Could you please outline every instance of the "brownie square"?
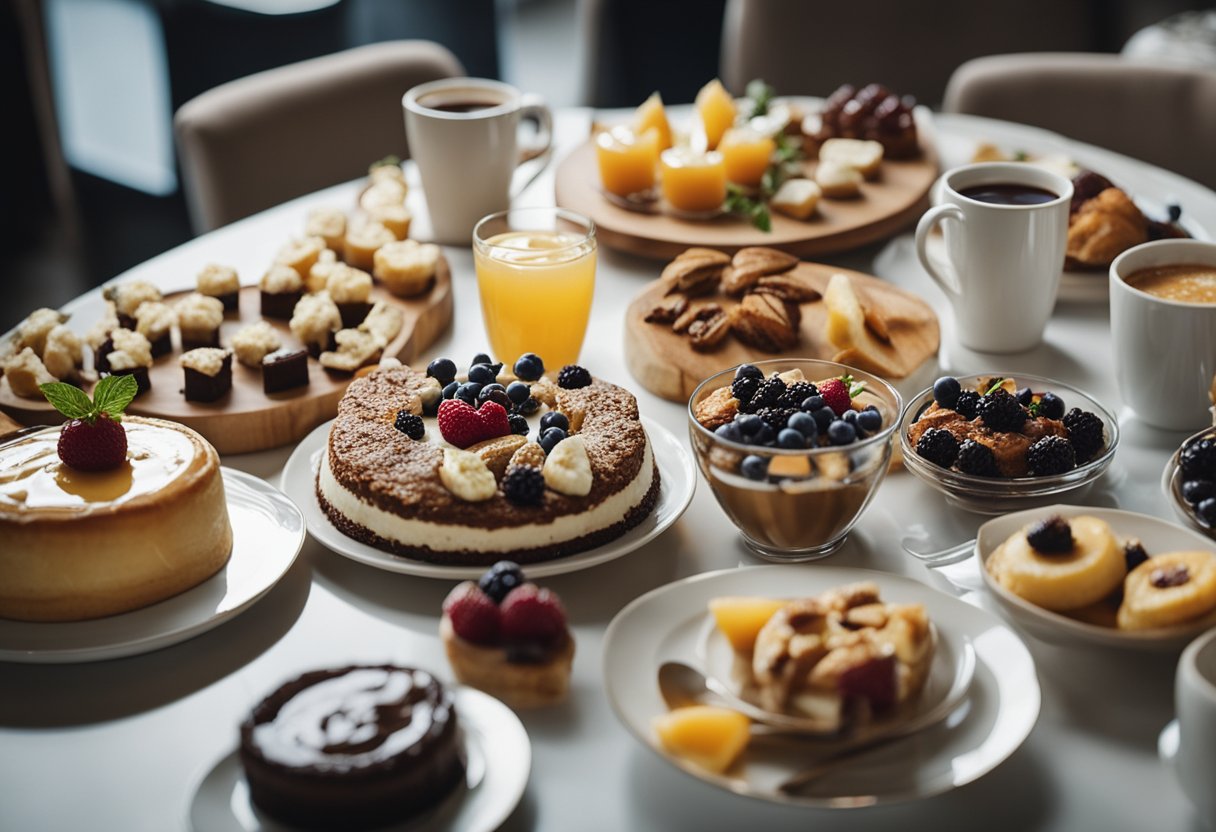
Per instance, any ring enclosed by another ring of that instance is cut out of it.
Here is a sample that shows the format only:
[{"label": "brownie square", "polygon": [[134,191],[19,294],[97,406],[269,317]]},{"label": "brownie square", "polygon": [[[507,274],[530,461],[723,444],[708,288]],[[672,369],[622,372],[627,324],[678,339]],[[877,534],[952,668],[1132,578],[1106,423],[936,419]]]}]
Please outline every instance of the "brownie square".
[{"label": "brownie square", "polygon": [[343,328],[357,328],[366,318],[372,307],[371,302],[360,302],[355,301],[336,303],[340,314]]},{"label": "brownie square", "polygon": [[184,394],[187,401],[198,402],[212,402],[220,398],[230,390],[232,385],[232,355],[228,354],[224,357],[220,371],[216,375],[211,376],[188,367],[183,367],[185,382]]},{"label": "brownie square", "polygon": [[239,308],[239,290],[215,296],[223,305],[225,312],[237,311]]},{"label": "brownie square", "polygon": [[108,355],[114,350],[113,339],[107,338],[96,350],[94,354],[94,369],[99,373],[109,373]]},{"label": "brownie square", "polygon": [[148,367],[135,367],[137,368],[109,371],[111,375],[131,375],[136,379],[137,385],[137,396],[146,393],[151,387]]},{"label": "brownie square", "polygon": [[260,297],[261,301],[260,308],[262,317],[290,320],[296,305],[302,296],[302,290],[279,293],[271,293],[260,289]]},{"label": "brownie square", "polygon": [[182,342],[182,351],[185,352],[196,348],[211,347],[220,347],[220,331],[218,327],[209,331],[185,330],[181,330]]},{"label": "brownie square", "polygon": [[282,349],[266,355],[262,361],[264,393],[269,394],[309,384],[308,351],[301,349]]},{"label": "brownie square", "polygon": [[151,352],[154,359],[172,351],[172,346],[171,331],[166,331],[163,335],[156,339],[151,341]]}]

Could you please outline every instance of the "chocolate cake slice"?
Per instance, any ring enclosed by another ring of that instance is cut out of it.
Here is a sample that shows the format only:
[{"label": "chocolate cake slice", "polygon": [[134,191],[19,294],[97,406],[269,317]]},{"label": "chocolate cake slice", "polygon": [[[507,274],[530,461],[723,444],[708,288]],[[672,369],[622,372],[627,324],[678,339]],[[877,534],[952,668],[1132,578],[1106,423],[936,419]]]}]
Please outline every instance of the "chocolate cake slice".
[{"label": "chocolate cake slice", "polygon": [[264,393],[270,394],[309,384],[308,353],[305,349],[280,349],[265,356],[262,361]]},{"label": "chocolate cake slice", "polygon": [[184,394],[187,401],[198,402],[213,402],[227,393],[232,387],[232,351],[213,348],[198,348],[189,351],[182,355],[181,362],[184,372]]}]

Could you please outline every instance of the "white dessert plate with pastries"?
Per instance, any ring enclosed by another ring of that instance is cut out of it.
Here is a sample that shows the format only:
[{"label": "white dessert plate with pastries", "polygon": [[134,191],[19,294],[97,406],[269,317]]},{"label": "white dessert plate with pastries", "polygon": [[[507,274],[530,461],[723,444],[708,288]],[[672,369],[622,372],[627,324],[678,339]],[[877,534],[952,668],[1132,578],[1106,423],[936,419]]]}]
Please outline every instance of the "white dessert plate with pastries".
[{"label": "white dessert plate with pastries", "polygon": [[[688,775],[736,794],[772,802],[821,808],[853,808],[927,798],[969,783],[996,767],[1018,748],[1036,724],[1041,697],[1033,659],[1018,635],[991,613],[909,578],[870,570],[828,566],[802,567],[781,565],[736,568],[697,575],[657,588],[635,600],[615,617],[605,634],[603,670],[608,697],[618,718],[642,744]],[[654,678],[660,665],[668,661],[701,662],[710,599],[722,596],[754,596],[787,599],[816,596],[831,588],[861,581],[875,582],[884,602],[924,604],[942,646],[924,693],[933,698],[935,688],[947,687],[973,647],[975,663],[970,687],[956,710],[943,720],[908,737],[897,738],[839,763],[795,794],[781,791],[781,784],[832,752],[830,742],[817,752],[818,739],[800,739],[786,743],[754,743],[725,774],[713,773],[665,752],[652,730],[652,719],[668,711]]]},{"label": "white dessert plate with pastries", "polygon": [[98,661],[146,653],[189,639],[224,623],[248,608],[274,587],[292,566],[303,544],[305,531],[304,518],[295,504],[274,487],[253,475],[227,468],[221,468],[233,540],[230,560],[218,573],[197,586],[164,601],[124,614],[77,622],[45,623],[0,619],[0,661],[31,663],[74,663]]},{"label": "white dessert plate with pastries", "polygon": [[1005,515],[986,522],[977,532],[975,561],[982,575],[985,587],[1005,615],[1020,629],[1044,641],[1070,647],[1091,648],[1095,646],[1151,651],[1178,652],[1198,634],[1216,625],[1216,610],[1203,617],[1178,626],[1140,631],[1128,631],[1092,623],[1045,609],[1014,594],[996,581],[986,567],[987,561],[1001,544],[1020,530],[1039,520],[1055,515],[1067,518],[1086,515],[1105,521],[1120,544],[1132,539],[1139,540],[1150,557],[1167,552],[1194,550],[1216,551],[1216,545],[1205,536],[1159,518],[1128,511],[1087,506],[1054,505]]},{"label": "white dessert plate with pastries", "polygon": [[[382,832],[490,832],[503,824],[518,804],[526,788],[531,766],[531,746],[525,729],[513,711],[498,700],[476,689],[460,686],[452,691],[462,727],[462,741],[466,764],[465,786],[456,790],[438,805],[407,821],[378,828]],[[197,832],[288,832],[295,829],[270,818],[253,806],[237,750],[233,750],[215,763],[203,776],[193,795],[188,812],[188,827]]]},{"label": "white dessert plate with pastries", "polygon": [[[648,543],[675,523],[691,502],[696,482],[696,473],[691,456],[674,434],[646,417],[642,418],[660,474],[659,494],[652,512],[639,524],[614,540],[581,553],[526,565],[528,576],[538,578],[578,571],[619,558]],[[326,450],[331,421],[314,430],[296,447],[283,470],[282,481],[284,490],[302,509],[309,533],[326,548],[355,561],[392,572],[430,578],[456,580],[476,580],[485,572],[486,566],[457,566],[431,563],[395,555],[348,537],[335,527],[321,508],[316,497],[316,480],[321,456]]]}]

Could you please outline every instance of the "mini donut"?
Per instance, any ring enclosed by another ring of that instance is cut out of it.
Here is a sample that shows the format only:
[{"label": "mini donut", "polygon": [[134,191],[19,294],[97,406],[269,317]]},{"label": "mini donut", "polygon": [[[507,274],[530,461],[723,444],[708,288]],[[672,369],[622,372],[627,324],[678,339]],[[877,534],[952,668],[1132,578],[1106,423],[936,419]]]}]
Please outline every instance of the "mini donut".
[{"label": "mini donut", "polygon": [[1120,630],[1141,630],[1174,626],[1199,618],[1216,610],[1216,555],[1203,551],[1184,551],[1157,555],[1139,565],[1127,575],[1124,585],[1124,599],[1119,609],[1117,621]]},{"label": "mini donut", "polygon": [[1059,553],[1040,552],[1030,544],[1026,533],[1033,527],[1027,527],[1009,538],[988,559],[986,567],[997,583],[1020,598],[1049,610],[1061,612],[1079,609],[1094,604],[1110,594],[1120,585],[1126,573],[1122,551],[1106,522],[1090,516],[1077,516],[1067,520],[1073,539],[1072,550]]}]

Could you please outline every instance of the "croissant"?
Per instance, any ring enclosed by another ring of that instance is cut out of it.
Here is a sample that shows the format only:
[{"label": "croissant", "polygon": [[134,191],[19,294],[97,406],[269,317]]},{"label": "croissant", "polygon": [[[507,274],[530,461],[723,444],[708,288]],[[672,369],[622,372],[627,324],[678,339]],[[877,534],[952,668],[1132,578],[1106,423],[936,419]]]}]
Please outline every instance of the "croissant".
[{"label": "croissant", "polygon": [[1109,187],[1084,203],[1071,215],[1066,254],[1071,265],[1093,268],[1107,267],[1114,258],[1127,249],[1148,240],[1148,221],[1127,195],[1118,188]]}]

